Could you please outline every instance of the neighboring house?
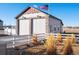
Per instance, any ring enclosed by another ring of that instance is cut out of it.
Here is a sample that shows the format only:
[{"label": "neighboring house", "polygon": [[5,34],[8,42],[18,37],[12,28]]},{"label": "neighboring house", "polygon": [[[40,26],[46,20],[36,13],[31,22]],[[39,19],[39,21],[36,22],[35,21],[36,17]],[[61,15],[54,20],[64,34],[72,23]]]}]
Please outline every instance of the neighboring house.
[{"label": "neighboring house", "polygon": [[4,21],[0,20],[0,30],[4,29],[3,28],[3,22]]},{"label": "neighboring house", "polygon": [[16,19],[17,23],[16,21],[17,27],[16,26],[17,30],[17,35],[29,35],[34,34],[47,33],[55,33],[62,32],[62,27],[63,25],[62,20],[61,20],[58,18],[52,15],[48,14],[48,13],[36,8],[32,7],[29,7],[26,9],[17,16],[16,17],[17,21]]},{"label": "neighboring house", "polygon": [[4,33],[3,25],[3,21],[1,19],[0,22],[0,35],[3,35]]},{"label": "neighboring house", "polygon": [[7,26],[3,26],[4,30],[4,34],[9,35],[16,35],[16,30],[15,26],[9,25]]},{"label": "neighboring house", "polygon": [[3,26],[3,22],[4,21],[0,20],[0,38],[1,36],[12,35],[16,35],[16,30],[15,26],[10,26],[12,25],[7,26]]}]

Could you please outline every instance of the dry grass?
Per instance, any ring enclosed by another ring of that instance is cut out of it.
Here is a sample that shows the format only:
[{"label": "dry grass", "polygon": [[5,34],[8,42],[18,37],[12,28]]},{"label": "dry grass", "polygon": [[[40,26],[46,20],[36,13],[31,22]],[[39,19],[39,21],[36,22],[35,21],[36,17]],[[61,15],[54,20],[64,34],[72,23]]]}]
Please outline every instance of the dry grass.
[{"label": "dry grass", "polygon": [[48,55],[49,54],[56,54],[56,50],[55,41],[53,34],[50,34],[50,35],[47,40],[45,44],[46,50]]},{"label": "dry grass", "polygon": [[64,43],[64,45],[63,52],[61,52],[65,55],[69,55],[73,53],[72,45],[70,41],[69,37],[66,37],[66,39]]},{"label": "dry grass", "polygon": [[28,52],[29,54],[34,55],[44,55],[46,53],[44,53],[46,50],[44,46],[45,45],[36,45],[38,46],[31,47],[27,49],[25,49],[26,53]]},{"label": "dry grass", "polygon": [[75,44],[76,40],[75,42],[76,37],[75,39],[75,34],[72,34],[71,37],[71,43],[74,44]]},{"label": "dry grass", "polygon": [[79,44],[76,44],[72,46],[73,50],[73,54],[75,55],[79,55]]},{"label": "dry grass", "polygon": [[35,34],[32,38],[32,44],[34,45],[38,45],[39,44],[37,40],[37,36]]},{"label": "dry grass", "polygon": [[61,42],[62,42],[62,37],[61,33],[58,33],[57,38],[58,41]]}]

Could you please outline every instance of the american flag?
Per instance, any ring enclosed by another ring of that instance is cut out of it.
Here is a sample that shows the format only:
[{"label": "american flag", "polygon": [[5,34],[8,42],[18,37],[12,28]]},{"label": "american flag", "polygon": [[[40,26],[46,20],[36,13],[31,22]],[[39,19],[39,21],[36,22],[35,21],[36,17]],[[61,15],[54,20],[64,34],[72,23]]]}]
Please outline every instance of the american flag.
[{"label": "american flag", "polygon": [[44,5],[42,6],[38,7],[45,10],[48,10],[48,5]]}]

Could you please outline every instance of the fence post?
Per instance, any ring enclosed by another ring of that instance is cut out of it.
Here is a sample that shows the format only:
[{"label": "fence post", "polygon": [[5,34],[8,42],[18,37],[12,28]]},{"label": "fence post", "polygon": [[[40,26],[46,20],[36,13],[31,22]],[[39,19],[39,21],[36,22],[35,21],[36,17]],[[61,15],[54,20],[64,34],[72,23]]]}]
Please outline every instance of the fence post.
[{"label": "fence post", "polygon": [[15,48],[15,37],[13,35],[13,41],[12,39],[13,43],[12,47]]}]

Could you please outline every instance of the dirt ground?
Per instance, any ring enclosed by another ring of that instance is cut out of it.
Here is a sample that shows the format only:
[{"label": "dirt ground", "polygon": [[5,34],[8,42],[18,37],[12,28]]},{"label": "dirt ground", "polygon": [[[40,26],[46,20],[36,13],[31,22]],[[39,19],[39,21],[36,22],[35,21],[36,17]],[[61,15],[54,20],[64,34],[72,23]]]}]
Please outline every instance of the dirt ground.
[{"label": "dirt ground", "polygon": [[[47,55],[46,51],[46,47],[45,49],[44,45],[40,45],[29,47],[25,46],[27,45],[23,45],[21,46],[17,47],[19,48],[13,48],[15,49],[11,48],[7,49],[7,55]],[[79,55],[79,44],[74,44],[73,46],[72,44],[73,51],[73,55]],[[57,52],[58,54],[56,55],[61,55],[60,51],[62,48],[62,46],[58,47],[57,48]]]},{"label": "dirt ground", "polygon": [[76,45],[73,45],[72,49],[73,47],[73,54],[75,55],[79,55],[79,44],[74,44]]}]

